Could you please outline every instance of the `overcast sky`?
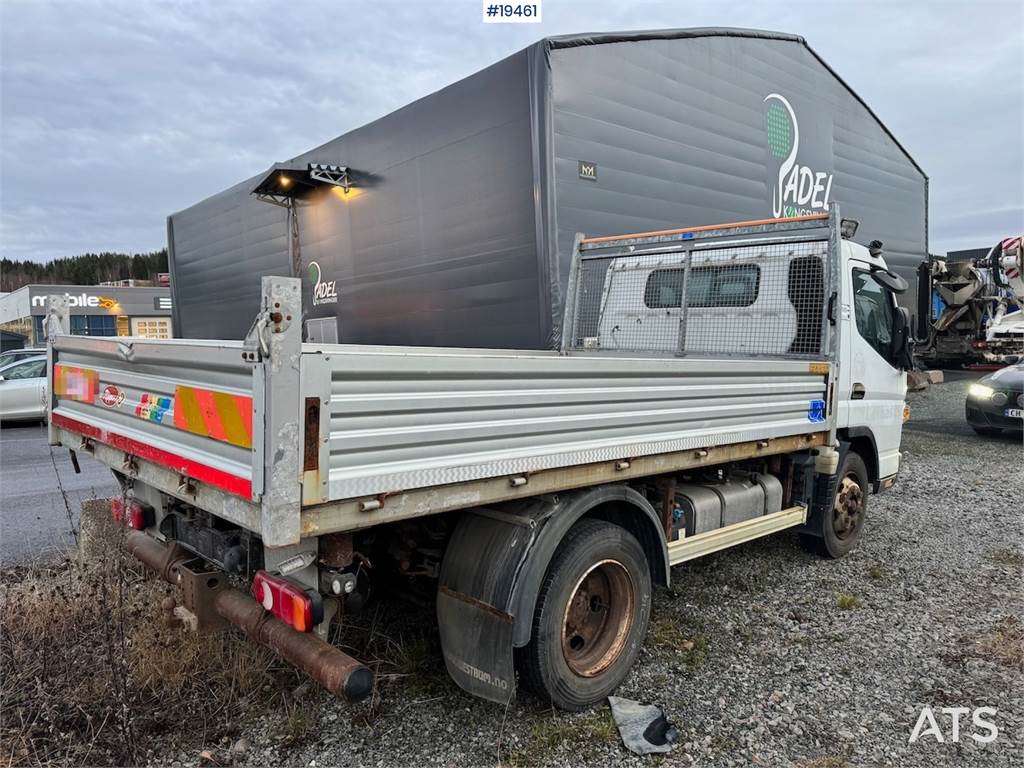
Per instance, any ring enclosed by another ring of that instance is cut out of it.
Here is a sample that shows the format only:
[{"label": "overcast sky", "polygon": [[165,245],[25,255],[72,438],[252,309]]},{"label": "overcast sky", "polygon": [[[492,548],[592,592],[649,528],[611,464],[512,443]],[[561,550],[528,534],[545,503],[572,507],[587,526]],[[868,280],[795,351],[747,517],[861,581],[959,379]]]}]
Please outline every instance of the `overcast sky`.
[{"label": "overcast sky", "polygon": [[146,251],[164,246],[166,215],[488,65],[544,36],[571,32],[697,26],[740,26],[799,33],[867,102],[929,175],[931,252],[983,246],[1024,227],[1024,4],[1017,2],[779,2],[626,2],[543,0],[543,24],[482,25],[480,0],[227,2],[45,2],[41,0],[0,0],[2,150],[0,156],[0,254],[42,261],[93,250]]}]

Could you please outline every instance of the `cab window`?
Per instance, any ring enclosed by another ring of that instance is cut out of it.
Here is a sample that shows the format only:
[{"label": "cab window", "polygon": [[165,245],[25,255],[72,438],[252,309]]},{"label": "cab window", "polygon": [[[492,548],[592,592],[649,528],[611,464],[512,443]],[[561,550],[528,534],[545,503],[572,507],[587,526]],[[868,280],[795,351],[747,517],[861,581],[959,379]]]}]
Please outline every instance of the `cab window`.
[{"label": "cab window", "polygon": [[891,354],[895,323],[893,300],[890,293],[873,280],[867,270],[854,269],[853,274],[854,313],[858,332],[884,359],[888,360]]},{"label": "cab window", "polygon": [[[756,264],[698,265],[691,268],[687,290],[687,303],[690,308],[744,307],[752,305],[757,300],[760,278],[760,269]],[[644,301],[647,307],[653,309],[680,308],[682,303],[684,268],[669,268],[653,270],[646,281]]]},{"label": "cab window", "polygon": [[45,374],[46,360],[39,360],[37,361],[29,361],[14,365],[1,373],[5,380],[13,380],[37,378],[43,377]]}]

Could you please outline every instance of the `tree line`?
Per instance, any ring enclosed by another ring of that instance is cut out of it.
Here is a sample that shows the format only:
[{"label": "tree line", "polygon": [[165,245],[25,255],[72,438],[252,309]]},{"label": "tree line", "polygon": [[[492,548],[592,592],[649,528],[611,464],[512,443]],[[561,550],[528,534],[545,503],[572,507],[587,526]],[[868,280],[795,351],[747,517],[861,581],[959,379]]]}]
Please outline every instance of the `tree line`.
[{"label": "tree line", "polygon": [[59,284],[94,285],[103,282],[128,279],[149,280],[156,282],[158,272],[168,272],[167,249],[148,253],[130,254],[112,252],[92,253],[54,259],[47,263],[28,261],[16,261],[6,258],[0,259],[0,292],[10,292],[28,284]]}]

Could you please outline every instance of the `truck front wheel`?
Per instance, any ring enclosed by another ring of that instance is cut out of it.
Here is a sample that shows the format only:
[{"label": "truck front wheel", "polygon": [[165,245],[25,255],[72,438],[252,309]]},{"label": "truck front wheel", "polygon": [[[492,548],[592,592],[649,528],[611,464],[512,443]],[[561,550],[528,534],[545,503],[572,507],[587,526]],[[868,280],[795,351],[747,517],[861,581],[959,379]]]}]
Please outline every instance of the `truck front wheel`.
[{"label": "truck front wheel", "polygon": [[516,652],[521,682],[540,698],[566,710],[580,710],[599,702],[619,686],[628,673],[638,654],[646,633],[651,607],[651,577],[645,554],[637,539],[622,527],[600,520],[584,519],[574,525],[559,545],[549,566],[537,600],[530,644]]},{"label": "truck front wheel", "polygon": [[854,548],[863,528],[870,489],[867,470],[863,460],[856,452],[848,451],[839,472],[839,479],[831,511],[823,516],[820,535],[804,534],[800,537],[806,548],[827,558],[836,559],[843,557]]}]

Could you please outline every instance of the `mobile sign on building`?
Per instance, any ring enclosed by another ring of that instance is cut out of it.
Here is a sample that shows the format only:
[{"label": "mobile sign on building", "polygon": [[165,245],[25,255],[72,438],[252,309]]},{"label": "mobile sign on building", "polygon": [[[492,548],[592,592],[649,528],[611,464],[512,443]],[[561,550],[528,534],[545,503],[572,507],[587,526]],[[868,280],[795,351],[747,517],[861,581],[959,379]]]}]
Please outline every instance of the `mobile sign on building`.
[{"label": "mobile sign on building", "polygon": [[170,338],[172,334],[171,320],[172,306],[168,287],[80,286],[54,285],[29,285],[0,297],[0,329],[26,336],[26,344],[30,346],[44,343],[42,325],[49,295],[64,295],[67,299],[72,333],[78,335],[107,336],[137,336],[151,338]]}]

